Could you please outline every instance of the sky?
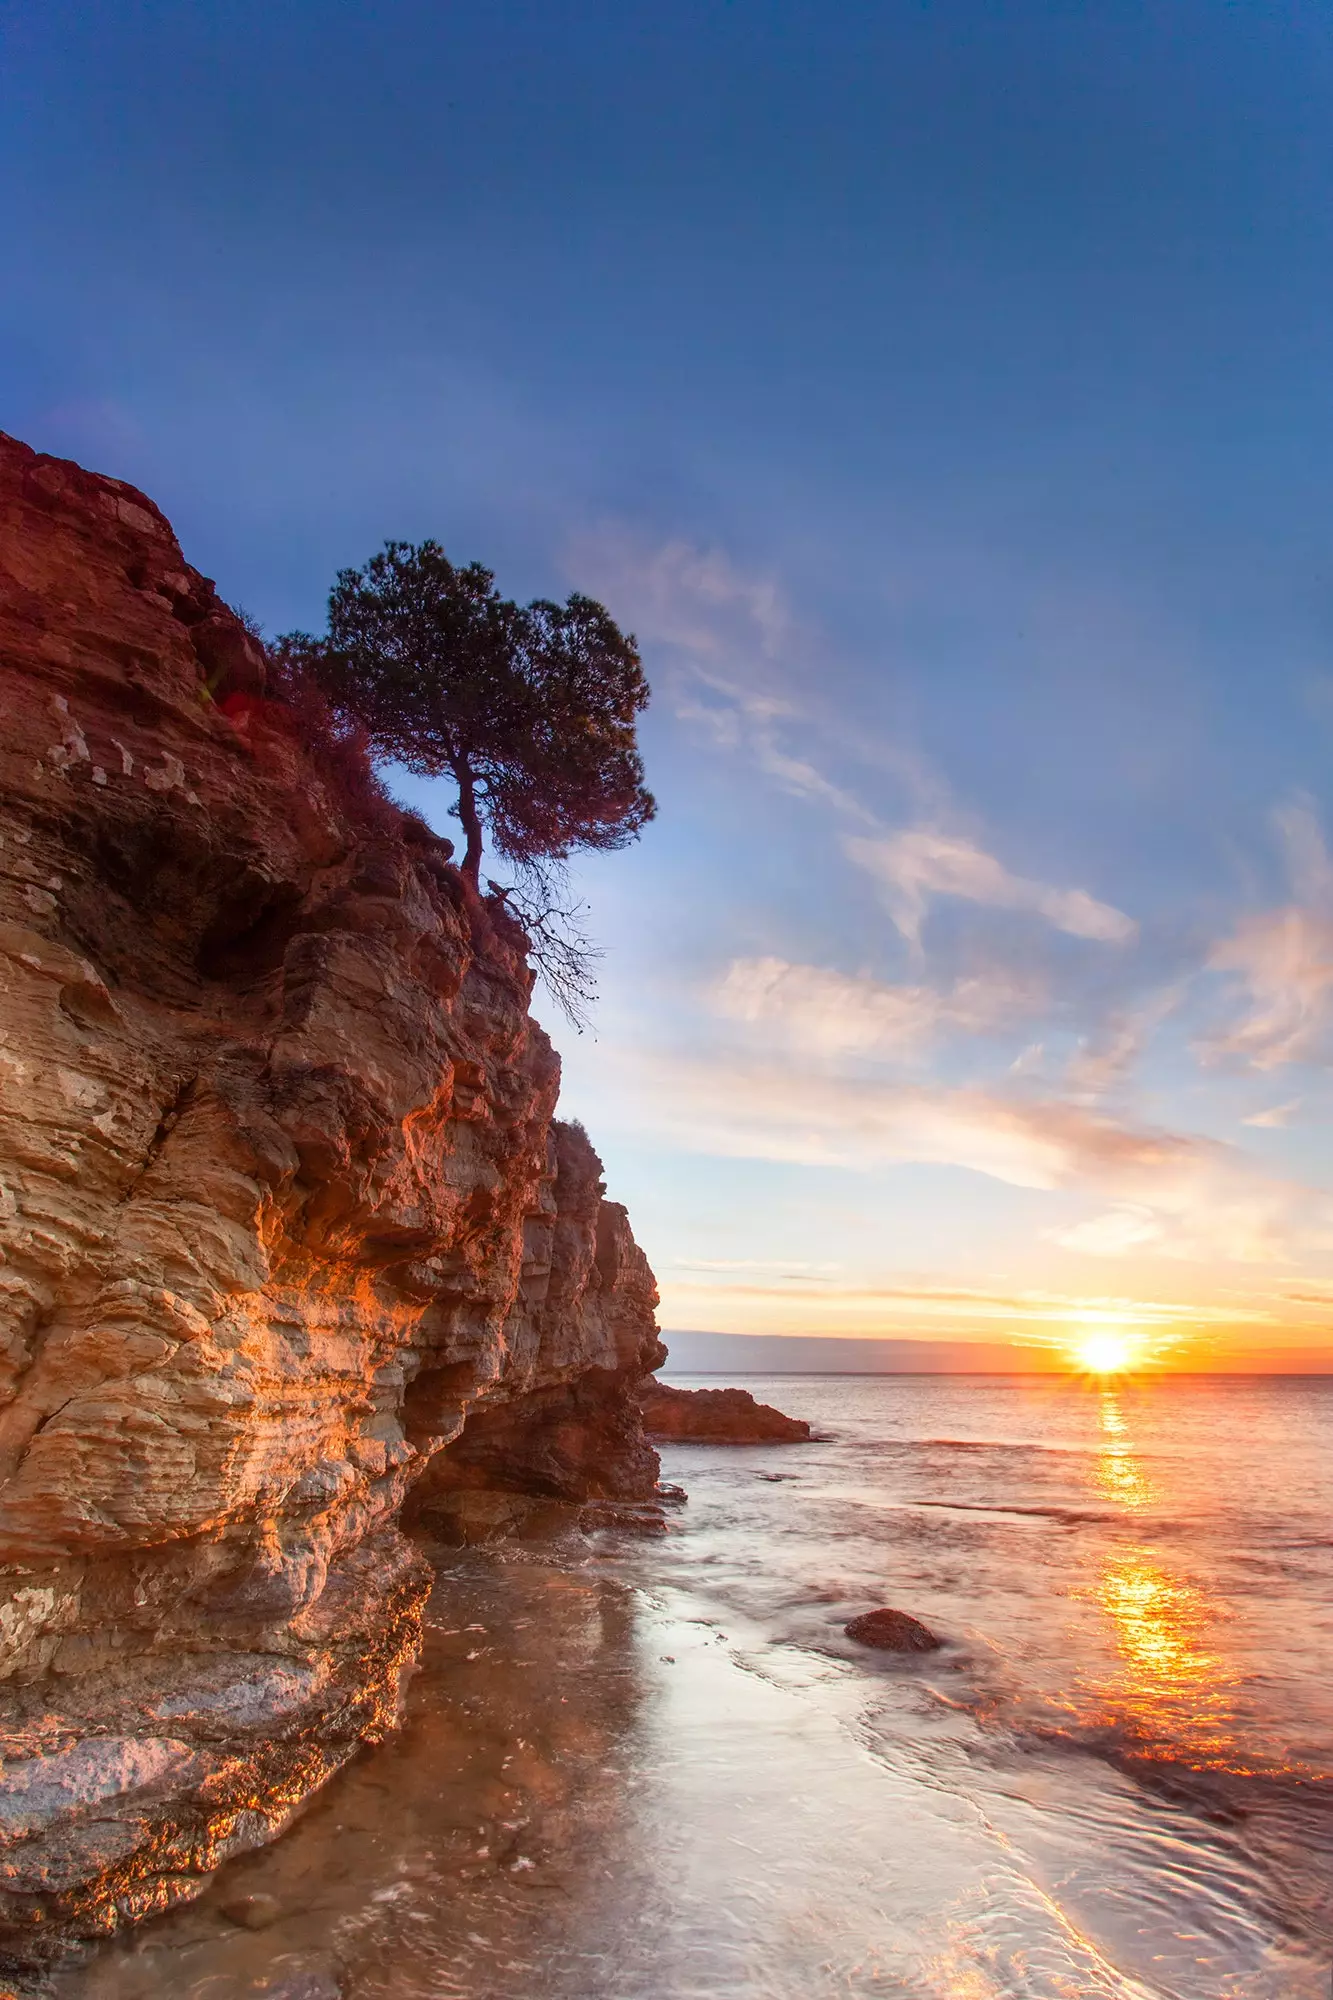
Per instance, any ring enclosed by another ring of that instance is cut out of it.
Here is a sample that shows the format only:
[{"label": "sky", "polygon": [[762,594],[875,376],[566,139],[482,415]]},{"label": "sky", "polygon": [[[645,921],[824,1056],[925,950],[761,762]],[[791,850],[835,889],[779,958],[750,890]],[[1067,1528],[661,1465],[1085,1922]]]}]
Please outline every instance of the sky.
[{"label": "sky", "polygon": [[[666,1328],[1055,1345],[1111,1325],[1179,1364],[1333,1353],[1333,858],[1333,117],[1333,20],[1320,4],[896,4],[896,0],[376,0],[10,2],[0,7],[1,424],[32,444],[142,485],[171,516],[188,557],[270,632],[319,627],[332,575],[393,537],[437,537],[456,560],[484,559],[508,596],[596,594],[638,638],[655,694],[641,736],[660,815],[638,846],[577,870],[603,956],[595,1024],[581,1038],[539,1001],[566,1061],[565,1110],[585,1120],[660,1279]],[[405,779],[401,790],[448,831],[448,793]]]}]

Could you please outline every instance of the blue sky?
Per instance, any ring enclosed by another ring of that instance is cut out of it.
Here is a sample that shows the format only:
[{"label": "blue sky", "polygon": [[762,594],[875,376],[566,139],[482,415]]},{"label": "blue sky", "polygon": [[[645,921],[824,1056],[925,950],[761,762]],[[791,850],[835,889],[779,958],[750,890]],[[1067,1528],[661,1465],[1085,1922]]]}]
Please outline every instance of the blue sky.
[{"label": "blue sky", "polygon": [[568,1108],[585,1116],[663,1281],[665,1324],[743,1330],[1054,1338],[1109,1313],[1141,1328],[1263,1345],[1325,1341],[1333,1299],[1333,1182],[1326,1143],[1333,1025],[1333,865],[1329,861],[1333,640],[1333,24],[1316,5],[910,5],[681,0],[669,8],[603,4],[47,4],[6,8],[0,136],[6,278],[0,346],[7,429],[144,486],[171,514],[189,557],[271,630],[318,623],[331,574],[392,536],[435,536],[519,596],[591,590],[639,635],[655,690],[644,746],[662,814],[639,847],[581,871],[606,956],[594,1035],[564,1031]]}]

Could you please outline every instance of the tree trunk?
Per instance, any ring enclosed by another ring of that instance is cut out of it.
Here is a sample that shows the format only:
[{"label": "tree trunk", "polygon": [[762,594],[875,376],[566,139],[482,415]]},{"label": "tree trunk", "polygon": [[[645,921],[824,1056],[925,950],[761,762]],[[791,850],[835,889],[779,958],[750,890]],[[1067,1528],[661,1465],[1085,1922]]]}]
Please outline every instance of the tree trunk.
[{"label": "tree trunk", "polygon": [[460,870],[474,888],[479,888],[479,871],[483,848],[482,828],[477,809],[472,773],[466,763],[460,762],[453,770],[459,790],[458,810],[460,821],[466,836],[465,851]]}]

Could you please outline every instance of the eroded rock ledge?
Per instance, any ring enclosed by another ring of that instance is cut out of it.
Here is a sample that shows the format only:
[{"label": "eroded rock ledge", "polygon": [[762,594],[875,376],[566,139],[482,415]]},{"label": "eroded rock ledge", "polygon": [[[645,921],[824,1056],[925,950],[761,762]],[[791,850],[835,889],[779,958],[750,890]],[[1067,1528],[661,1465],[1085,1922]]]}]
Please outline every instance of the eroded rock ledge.
[{"label": "eroded rock ledge", "polygon": [[467,891],[443,843],[409,820],[367,809],[262,693],[263,660],[243,626],[184,559],[163,514],[137,491],[0,438],[0,1438],[0,1756],[0,1949],[16,1964],[194,1893],[221,1858],[269,1837],[358,1744],[391,1725],[403,1670],[415,1658],[428,1568],[400,1524],[404,1508],[447,1516],[461,1491],[642,1502],[657,1477],[630,1389],[659,1361],[653,1278],[581,1130],[554,1122],[559,1061],[527,1010],[532,979],[513,929]]},{"label": "eroded rock ledge", "polygon": [[637,1391],[644,1427],[649,1436],[661,1442],[732,1445],[811,1442],[812,1430],[808,1421],[791,1418],[770,1405],[757,1402],[752,1393],[736,1387],[687,1389],[650,1378]]}]

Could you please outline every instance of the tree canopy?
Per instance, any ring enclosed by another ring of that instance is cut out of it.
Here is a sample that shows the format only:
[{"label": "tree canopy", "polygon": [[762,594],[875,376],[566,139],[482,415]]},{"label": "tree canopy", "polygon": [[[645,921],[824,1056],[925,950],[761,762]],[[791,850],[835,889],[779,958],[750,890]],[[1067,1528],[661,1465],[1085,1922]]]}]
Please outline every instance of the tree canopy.
[{"label": "tree canopy", "polygon": [[[656,813],[636,743],[636,722],[650,695],[636,646],[599,602],[575,592],[562,604],[540,599],[524,606],[499,596],[492,572],[479,563],[456,567],[435,541],[389,542],[362,568],[341,570],[329,598],[328,632],[322,640],[295,633],[282,642],[289,657],[310,673],[337,714],[365,730],[375,753],[421,774],[452,777],[465,841],[461,871],[476,888],[486,835],[529,892],[516,900],[519,914],[540,932],[564,912],[552,885],[574,850],[622,848]],[[589,948],[579,934],[574,958]]]}]

